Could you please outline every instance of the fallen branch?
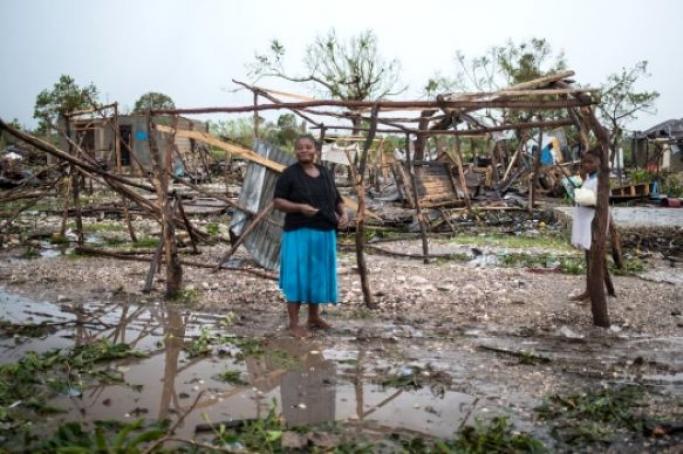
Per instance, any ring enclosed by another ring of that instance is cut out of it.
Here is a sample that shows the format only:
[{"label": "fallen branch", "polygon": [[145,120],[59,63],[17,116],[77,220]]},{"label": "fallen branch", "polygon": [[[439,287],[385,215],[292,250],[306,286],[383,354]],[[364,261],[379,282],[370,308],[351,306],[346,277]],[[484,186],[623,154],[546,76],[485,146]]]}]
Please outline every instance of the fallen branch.
[{"label": "fallen branch", "polygon": [[[84,246],[75,247],[75,252],[84,255],[95,255],[123,260],[143,262],[149,263],[153,258],[130,255]],[[277,281],[278,279],[275,274],[255,269],[234,267],[221,266],[220,269],[248,273],[265,279]],[[207,269],[213,269],[216,267],[212,264],[181,260],[181,265]]]}]

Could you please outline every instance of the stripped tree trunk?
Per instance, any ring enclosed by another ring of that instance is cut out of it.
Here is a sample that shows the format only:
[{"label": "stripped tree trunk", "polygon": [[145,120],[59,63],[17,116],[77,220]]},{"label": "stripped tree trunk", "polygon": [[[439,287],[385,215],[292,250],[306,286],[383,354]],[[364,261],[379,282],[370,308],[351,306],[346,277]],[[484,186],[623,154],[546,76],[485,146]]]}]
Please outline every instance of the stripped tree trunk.
[{"label": "stripped tree trunk", "polygon": [[166,288],[165,297],[170,299],[178,295],[182,287],[182,267],[178,258],[175,234],[175,205],[172,198],[168,196],[169,177],[173,153],[172,145],[175,139],[175,131],[177,127],[177,116],[174,117],[173,132],[168,139],[166,148],[162,157],[160,154],[151,117],[148,111],[147,116],[148,138],[151,153],[156,163],[157,183],[157,201],[161,214],[165,261],[166,267]]},{"label": "stripped tree trunk", "polygon": [[358,171],[357,182],[358,207],[356,217],[356,239],[355,237],[357,264],[361,280],[361,287],[363,292],[365,305],[369,308],[375,308],[369,284],[367,266],[365,261],[364,250],[365,232],[364,228],[365,216],[365,196],[364,175],[366,167],[368,154],[370,148],[373,142],[377,127],[377,121],[379,108],[376,104],[372,109],[370,129],[363,148]]}]

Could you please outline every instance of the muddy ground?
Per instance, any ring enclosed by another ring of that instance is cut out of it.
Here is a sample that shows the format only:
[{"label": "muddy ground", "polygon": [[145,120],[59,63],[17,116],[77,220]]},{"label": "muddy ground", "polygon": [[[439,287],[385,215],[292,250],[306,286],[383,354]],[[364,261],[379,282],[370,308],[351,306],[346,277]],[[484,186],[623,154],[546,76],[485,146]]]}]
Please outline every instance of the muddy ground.
[{"label": "muddy ground", "polygon": [[[628,273],[614,277],[618,298],[609,298],[611,329],[593,328],[589,305],[570,303],[567,295],[582,289],[581,256],[566,246],[562,231],[538,225],[517,237],[477,232],[430,239],[430,251],[437,257],[429,264],[404,256],[421,252],[419,240],[376,241],[368,260],[372,290],[379,308],[371,311],[364,307],[350,241],[340,240],[341,303],[324,311],[334,328],[303,341],[287,337],[283,303],[275,281],[243,273],[184,267],[184,295],[176,302],[163,301],[163,276],[158,274],[152,294],[141,293],[149,264],[73,254],[69,245],[54,245],[39,234],[27,242],[8,242],[0,258],[0,302],[4,319],[1,362],[15,365],[31,351],[43,352],[95,344],[105,338],[111,344],[125,343],[146,355],[139,358],[126,354],[66,375],[66,384],[40,395],[61,412],[40,414],[27,428],[25,418],[32,411],[25,398],[2,402],[0,437],[10,450],[42,445],[37,433],[55,433],[69,421],[77,421],[87,433],[97,420],[132,421],[140,417],[147,424],[168,418],[174,424],[175,440],[164,439],[164,446],[190,450],[189,440],[234,451],[309,450],[347,452],[489,452],[500,446],[532,450],[608,452],[680,452],[683,417],[683,301],[680,263],[653,251],[626,251],[630,263],[636,263]],[[126,233],[104,221],[90,220],[90,242],[125,249],[127,245],[109,241]],[[213,264],[230,246],[220,242],[187,259]],[[55,219],[43,218],[33,224],[35,232],[54,224]],[[248,253],[240,250],[233,262],[248,265]],[[38,324],[51,330],[38,333],[19,328]],[[117,375],[118,380],[102,378],[101,367]],[[70,446],[58,436],[49,446]]]}]

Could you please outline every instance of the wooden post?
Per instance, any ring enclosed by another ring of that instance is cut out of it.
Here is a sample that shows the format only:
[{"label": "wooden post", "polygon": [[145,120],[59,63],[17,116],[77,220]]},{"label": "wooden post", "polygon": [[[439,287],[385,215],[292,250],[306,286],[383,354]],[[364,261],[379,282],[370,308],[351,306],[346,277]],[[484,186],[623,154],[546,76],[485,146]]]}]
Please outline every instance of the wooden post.
[{"label": "wooden post", "polygon": [[[118,103],[114,103],[114,121],[113,127],[114,131],[115,151],[116,165],[117,173],[122,174],[122,162],[120,144],[121,140],[120,133],[119,124]],[[123,212],[130,238],[132,242],[136,242],[137,240],[132,224],[128,205],[128,201],[125,197],[121,196],[121,200],[123,207]]]},{"label": "wooden post", "polygon": [[197,239],[195,236],[195,231],[186,215],[180,196],[174,191],[174,196],[176,201],[176,205],[180,214],[186,229],[189,236],[191,245],[193,250],[193,254],[200,254],[200,253],[197,247]]},{"label": "wooden post", "polygon": [[148,138],[150,151],[156,162],[157,178],[157,195],[159,208],[161,212],[161,217],[164,248],[164,254],[166,265],[166,298],[173,298],[179,293],[182,287],[182,278],[183,272],[178,256],[175,235],[175,208],[170,197],[168,197],[169,177],[173,154],[172,145],[175,139],[175,131],[177,127],[177,116],[174,115],[173,132],[170,136],[163,156],[161,156],[155,137],[155,131],[153,126],[152,117],[148,110],[147,117]]},{"label": "wooden post", "polygon": [[[152,289],[153,285],[154,277],[159,267],[161,262],[164,245],[163,236],[164,238],[163,232],[162,232],[160,240],[150,264],[146,277],[145,284],[143,289],[143,293],[149,293]],[[162,228],[163,231],[163,225]]]},{"label": "wooden post", "polygon": [[417,185],[414,163],[410,155],[410,135],[406,133],[406,160],[408,165],[408,169],[410,177],[411,188],[413,193],[415,207],[416,209],[416,214],[420,228],[422,243],[424,265],[429,263],[429,257],[427,233],[424,219],[420,204]]},{"label": "wooden post", "polygon": [[457,135],[455,138],[455,156],[457,161],[456,163],[458,170],[461,187],[464,195],[466,206],[469,212],[471,209],[471,203],[468,190],[463,167],[463,159],[460,144],[460,139]]},{"label": "wooden post", "polygon": [[[75,212],[75,216],[77,239],[78,246],[84,246],[84,238],[82,218],[80,199],[80,177],[78,169],[75,165],[71,165],[70,168],[71,184],[73,204]],[[71,139],[71,122],[69,116],[62,116],[65,123],[65,133],[68,138]],[[74,148],[71,140],[68,140],[68,151],[69,155],[73,156]]]},{"label": "wooden post", "polygon": [[369,308],[377,307],[373,301],[368,279],[368,273],[364,253],[364,247],[365,235],[364,231],[365,213],[365,195],[364,176],[366,168],[368,153],[374,139],[376,132],[379,109],[379,105],[374,105],[372,109],[370,127],[362,152],[358,170],[357,181],[358,208],[356,215],[356,239],[355,237],[357,263],[360,276],[365,305]]},{"label": "wooden post", "polygon": [[596,213],[592,225],[592,237],[590,253],[590,274],[587,278],[587,286],[591,301],[591,308],[594,325],[606,328],[610,326],[605,292],[606,272],[605,253],[606,237],[608,229],[609,179],[609,148],[610,144],[608,134],[599,122],[590,108],[584,108],[581,113],[595,134],[600,144],[601,150],[601,163],[598,178],[598,187]]},{"label": "wooden post", "polygon": [[70,203],[71,189],[70,190],[71,182],[70,178],[66,178],[65,181],[63,200],[63,217],[59,235],[62,240],[65,236],[67,226]]},{"label": "wooden post", "polygon": [[493,179],[493,184],[494,188],[498,188],[500,180],[499,179],[499,175],[497,166],[498,166],[499,159],[497,155],[499,150],[499,143],[494,141],[493,146],[490,154],[491,156],[492,175]]},{"label": "wooden post", "polygon": [[506,183],[512,169],[524,147],[524,143],[526,140],[526,134],[522,133],[521,135],[517,135],[520,137],[520,142],[517,148],[510,159],[506,170],[502,178],[502,183]]}]

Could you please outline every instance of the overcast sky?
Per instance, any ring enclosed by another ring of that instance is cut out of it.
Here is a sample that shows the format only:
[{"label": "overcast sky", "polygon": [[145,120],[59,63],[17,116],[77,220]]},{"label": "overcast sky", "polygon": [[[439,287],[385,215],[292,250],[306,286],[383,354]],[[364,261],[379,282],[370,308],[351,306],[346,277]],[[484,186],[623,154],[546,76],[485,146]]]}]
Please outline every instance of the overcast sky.
[{"label": "overcast sky", "polygon": [[[580,83],[597,86],[612,72],[646,58],[652,76],[641,83],[641,88],[661,92],[656,116],[645,115],[630,126],[640,130],[663,120],[683,117],[683,25],[683,2],[673,0],[569,1],[405,1],[251,1],[167,0],[161,1],[37,0],[0,0],[0,118],[18,118],[23,125],[34,126],[32,115],[36,94],[53,85],[62,73],[72,75],[80,85],[92,82],[99,88],[102,101],[117,101],[130,108],[142,93],[152,90],[169,94],[179,108],[250,103],[246,93],[232,93],[231,78],[247,80],[246,64],[253,61],[255,52],[266,50],[273,37],[279,39],[287,49],[286,66],[299,70],[306,45],[333,27],[341,37],[348,37],[368,28],[378,35],[382,56],[401,60],[403,82],[411,87],[402,99],[417,98],[429,77],[438,71],[445,75],[454,72],[453,55],[458,49],[474,57],[493,45],[536,37],[547,38],[555,50],[563,50]],[[292,89],[275,79],[260,85]]]}]

